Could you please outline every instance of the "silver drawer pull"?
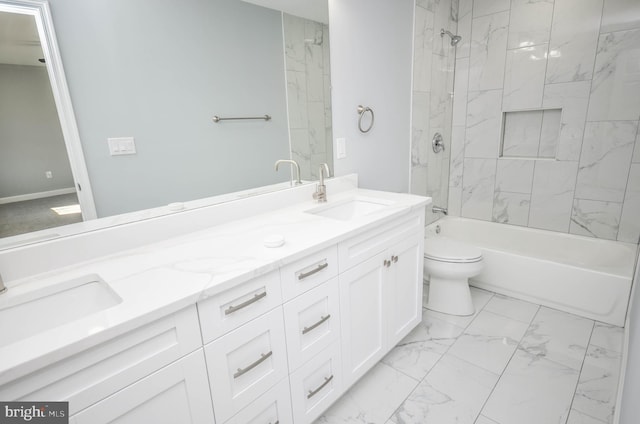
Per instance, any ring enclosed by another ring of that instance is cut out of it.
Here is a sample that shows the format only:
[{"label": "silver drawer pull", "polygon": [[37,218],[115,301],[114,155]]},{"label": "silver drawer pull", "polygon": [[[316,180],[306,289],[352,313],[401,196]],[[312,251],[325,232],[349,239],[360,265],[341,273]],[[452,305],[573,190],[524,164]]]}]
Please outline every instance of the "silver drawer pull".
[{"label": "silver drawer pull", "polygon": [[272,355],[273,351],[269,351],[269,352],[265,354],[261,354],[261,357],[257,360],[243,369],[244,368],[238,368],[236,373],[232,377],[237,378],[241,376],[256,367],[263,362]]},{"label": "silver drawer pull", "polygon": [[298,275],[298,279],[301,280],[317,273],[328,267],[328,262],[324,262],[320,264],[317,267],[312,270]]},{"label": "silver drawer pull", "polygon": [[[273,424],[279,424],[279,420],[278,420]],[[268,423],[271,424],[271,423],[272,422]]]},{"label": "silver drawer pull", "polygon": [[309,327],[304,327],[304,330],[303,328],[302,333],[303,335],[313,330],[329,319],[331,316],[329,313],[328,315],[323,317],[321,315],[321,319],[316,323]]},{"label": "silver drawer pull", "polygon": [[334,376],[332,375],[329,377],[325,377],[325,381],[317,389],[313,390],[309,390],[307,397],[309,399],[314,396],[320,391],[332,380]]},{"label": "silver drawer pull", "polygon": [[246,307],[250,305],[267,296],[267,291],[258,294],[255,294],[254,297],[236,306],[231,306],[225,310],[225,315],[228,315]]}]

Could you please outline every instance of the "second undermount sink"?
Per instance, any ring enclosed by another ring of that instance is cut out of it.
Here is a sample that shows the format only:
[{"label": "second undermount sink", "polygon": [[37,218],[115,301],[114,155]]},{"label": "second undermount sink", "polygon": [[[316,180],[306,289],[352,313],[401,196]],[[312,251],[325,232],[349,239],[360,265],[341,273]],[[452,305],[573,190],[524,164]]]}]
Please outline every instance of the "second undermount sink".
[{"label": "second undermount sink", "polygon": [[338,220],[349,221],[381,210],[386,208],[393,203],[383,199],[361,198],[355,198],[337,202],[333,204],[329,203],[306,211],[308,213]]},{"label": "second undermount sink", "polygon": [[[114,306],[123,301],[112,288],[97,275],[88,275],[72,280],[63,282],[28,293],[17,295],[13,298],[9,298],[5,304],[0,304],[0,348],[21,340]],[[2,296],[11,296],[11,288],[8,293]]]}]

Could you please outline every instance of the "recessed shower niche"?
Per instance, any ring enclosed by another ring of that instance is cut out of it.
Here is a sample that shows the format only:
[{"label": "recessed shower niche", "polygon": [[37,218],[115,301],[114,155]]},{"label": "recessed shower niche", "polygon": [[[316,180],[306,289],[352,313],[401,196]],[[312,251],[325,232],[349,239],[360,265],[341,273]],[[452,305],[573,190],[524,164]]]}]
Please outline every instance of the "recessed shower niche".
[{"label": "recessed shower niche", "polygon": [[500,157],[554,159],[557,151],[561,120],[561,109],[545,109],[541,110],[513,111],[503,113],[503,121],[501,151]]}]

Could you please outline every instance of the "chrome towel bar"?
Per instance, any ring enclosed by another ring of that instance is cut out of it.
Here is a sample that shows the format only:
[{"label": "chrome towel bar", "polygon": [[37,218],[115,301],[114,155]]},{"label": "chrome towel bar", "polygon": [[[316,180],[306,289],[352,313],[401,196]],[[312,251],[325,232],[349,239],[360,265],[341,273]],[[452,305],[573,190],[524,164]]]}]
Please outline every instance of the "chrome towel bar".
[{"label": "chrome towel bar", "polygon": [[221,121],[228,120],[263,120],[267,121],[271,120],[271,116],[265,114],[264,116],[250,117],[229,117],[225,118],[217,116],[213,116],[212,120],[217,123]]}]

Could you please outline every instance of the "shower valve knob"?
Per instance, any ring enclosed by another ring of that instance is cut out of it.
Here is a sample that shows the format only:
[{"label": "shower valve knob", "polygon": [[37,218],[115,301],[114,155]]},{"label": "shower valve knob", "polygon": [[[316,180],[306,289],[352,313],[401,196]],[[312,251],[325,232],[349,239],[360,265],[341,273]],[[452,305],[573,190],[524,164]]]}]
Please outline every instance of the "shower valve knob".
[{"label": "shower valve knob", "polygon": [[445,148],[442,135],[439,132],[435,133],[433,138],[432,141],[432,146],[434,153],[438,153],[445,150]]}]

